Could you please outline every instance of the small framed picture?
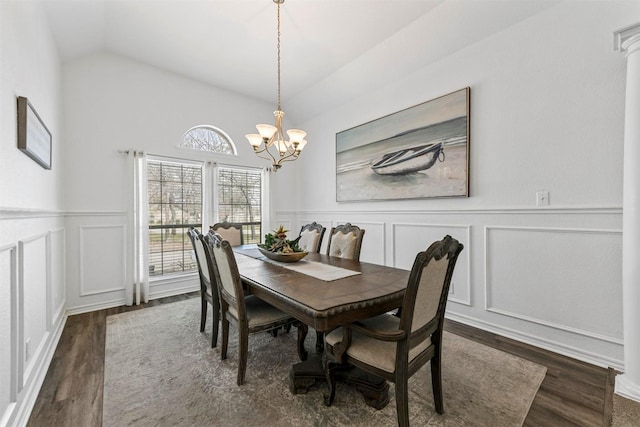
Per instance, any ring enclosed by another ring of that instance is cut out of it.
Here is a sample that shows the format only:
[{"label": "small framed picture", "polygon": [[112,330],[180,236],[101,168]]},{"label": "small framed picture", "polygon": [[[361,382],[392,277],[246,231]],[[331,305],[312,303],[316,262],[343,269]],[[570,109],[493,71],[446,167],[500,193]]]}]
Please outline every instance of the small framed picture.
[{"label": "small framed picture", "polygon": [[26,97],[17,97],[17,142],[18,148],[30,157],[44,168],[50,170],[52,158],[52,138],[51,134],[38,114]]}]

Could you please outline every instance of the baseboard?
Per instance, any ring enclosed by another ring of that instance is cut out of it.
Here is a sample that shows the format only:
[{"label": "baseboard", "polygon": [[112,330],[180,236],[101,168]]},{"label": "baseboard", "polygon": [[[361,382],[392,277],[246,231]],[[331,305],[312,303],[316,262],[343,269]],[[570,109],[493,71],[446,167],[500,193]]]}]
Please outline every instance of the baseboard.
[{"label": "baseboard", "polygon": [[126,305],[126,301],[124,299],[119,299],[90,304],[68,308],[66,309],[66,313],[68,316],[71,315],[81,314],[115,307]]},{"label": "baseboard", "polygon": [[150,292],[149,299],[152,300],[179,295],[201,290],[199,285],[191,285],[180,288],[175,288],[159,292]]},{"label": "baseboard", "polygon": [[59,317],[57,324],[52,329],[51,337],[46,345],[46,349],[43,353],[39,364],[30,382],[25,387],[21,392],[18,400],[14,408],[14,414],[7,418],[7,426],[26,426],[43,383],[65,326],[68,316],[64,314]]},{"label": "baseboard", "polygon": [[462,315],[447,312],[446,317],[447,318],[460,323],[490,332],[549,351],[594,365],[604,368],[613,368],[621,371],[625,363],[621,360],[605,357],[594,353],[586,352],[580,349],[557,342],[544,339],[512,329],[501,326]]},{"label": "baseboard", "polygon": [[640,386],[629,381],[624,373],[620,375],[616,376],[615,383],[615,393],[621,396],[634,401],[640,402]]}]

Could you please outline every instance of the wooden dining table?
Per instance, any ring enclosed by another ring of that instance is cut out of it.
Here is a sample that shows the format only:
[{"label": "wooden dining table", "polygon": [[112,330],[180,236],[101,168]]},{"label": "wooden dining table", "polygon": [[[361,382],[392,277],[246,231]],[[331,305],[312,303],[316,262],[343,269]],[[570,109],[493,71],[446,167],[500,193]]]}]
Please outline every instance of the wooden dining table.
[{"label": "wooden dining table", "polygon": [[[234,248],[238,270],[248,291],[319,332],[327,332],[343,324],[365,319],[391,311],[401,306],[410,271],[381,265],[339,258],[311,252],[302,260],[290,265],[269,260],[253,245],[242,245]],[[381,409],[388,403],[388,385],[385,380],[357,370],[343,370],[338,380],[354,385],[364,396],[368,405]],[[305,393],[317,382],[325,379],[321,355],[317,355],[293,366],[290,372],[290,388],[293,394]]]}]

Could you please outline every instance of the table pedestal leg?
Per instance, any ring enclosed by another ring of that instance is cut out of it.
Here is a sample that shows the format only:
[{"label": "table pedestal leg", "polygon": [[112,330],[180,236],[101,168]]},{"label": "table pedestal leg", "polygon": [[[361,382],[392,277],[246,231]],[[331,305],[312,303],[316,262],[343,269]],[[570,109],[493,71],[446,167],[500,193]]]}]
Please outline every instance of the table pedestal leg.
[{"label": "table pedestal leg", "polygon": [[[386,380],[385,380],[354,367],[349,369],[339,370],[336,373],[336,380],[353,386],[364,396],[366,404],[377,409],[383,409],[389,402],[389,396],[388,394],[389,386]],[[323,367],[321,357],[315,356],[293,366],[290,371],[290,391],[294,394],[305,394],[317,383],[326,381],[325,373]]]}]

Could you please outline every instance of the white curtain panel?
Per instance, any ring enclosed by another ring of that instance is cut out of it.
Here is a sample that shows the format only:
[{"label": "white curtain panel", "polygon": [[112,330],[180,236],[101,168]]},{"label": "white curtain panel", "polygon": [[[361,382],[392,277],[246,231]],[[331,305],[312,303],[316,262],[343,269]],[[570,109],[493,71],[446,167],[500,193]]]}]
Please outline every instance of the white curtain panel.
[{"label": "white curtain panel", "polygon": [[148,302],[149,298],[148,246],[149,242],[147,175],[146,156],[142,151],[129,150],[127,159],[130,175],[128,182],[129,205],[127,210],[130,235],[127,275],[127,281],[125,285],[125,305],[137,305],[144,302]]}]

